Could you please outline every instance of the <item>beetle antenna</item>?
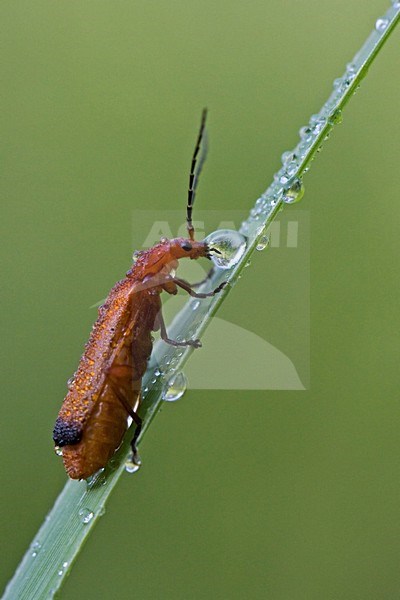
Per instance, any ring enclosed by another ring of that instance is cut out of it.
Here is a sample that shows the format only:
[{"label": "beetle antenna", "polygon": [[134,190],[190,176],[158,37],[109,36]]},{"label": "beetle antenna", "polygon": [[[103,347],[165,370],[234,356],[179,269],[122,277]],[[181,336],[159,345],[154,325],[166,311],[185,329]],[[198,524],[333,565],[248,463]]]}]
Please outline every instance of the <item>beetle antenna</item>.
[{"label": "beetle antenna", "polygon": [[[192,222],[192,213],[198,181],[207,153],[207,134],[205,128],[207,113],[207,109],[203,108],[202,114],[200,128],[194,151],[192,158],[189,180],[187,207],[187,228],[190,240],[194,240],[194,228]],[[202,148],[198,163],[197,162],[197,158],[201,145]]]}]

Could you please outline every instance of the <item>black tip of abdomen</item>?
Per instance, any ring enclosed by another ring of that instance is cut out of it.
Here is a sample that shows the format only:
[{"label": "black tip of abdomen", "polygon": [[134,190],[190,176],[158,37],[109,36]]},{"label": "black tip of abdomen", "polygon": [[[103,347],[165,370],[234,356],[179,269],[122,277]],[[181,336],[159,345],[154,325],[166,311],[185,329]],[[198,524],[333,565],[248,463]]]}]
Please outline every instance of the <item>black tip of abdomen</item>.
[{"label": "black tip of abdomen", "polygon": [[68,445],[73,445],[79,443],[82,437],[82,431],[81,426],[74,423],[69,423],[58,417],[55,424],[53,432],[53,440],[57,446],[62,447]]}]

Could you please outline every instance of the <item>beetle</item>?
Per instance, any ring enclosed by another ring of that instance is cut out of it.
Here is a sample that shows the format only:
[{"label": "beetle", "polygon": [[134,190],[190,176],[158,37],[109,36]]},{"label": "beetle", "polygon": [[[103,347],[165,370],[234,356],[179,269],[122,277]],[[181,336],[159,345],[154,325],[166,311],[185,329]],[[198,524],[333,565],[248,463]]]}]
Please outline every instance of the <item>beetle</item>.
[{"label": "beetle", "polygon": [[202,298],[214,295],[224,288],[226,281],[209,293],[197,293],[189,283],[174,274],[181,258],[197,259],[201,257],[211,258],[212,253],[218,254],[218,248],[212,248],[204,241],[195,241],[192,213],[199,176],[206,156],[205,131],[207,109],[204,109],[190,168],[186,217],[188,238],[163,239],[150,249],[136,253],[136,260],[124,278],[115,284],[104,303],[99,309],[98,317],[60,410],[54,427],[53,438],[58,452],[62,453],[65,469],[71,479],[86,479],[105,466],[121,442],[128,426],[128,417],[132,418],[136,426],[131,444],[134,463],[140,464],[136,446],[143,422],[138,414],[141,398],[141,379],[145,372],[152,349],[152,331],[160,331],[161,338],[169,345],[201,347],[199,339],[180,341],[169,339],[161,310],[161,291],[176,295],[179,286],[193,297]]}]

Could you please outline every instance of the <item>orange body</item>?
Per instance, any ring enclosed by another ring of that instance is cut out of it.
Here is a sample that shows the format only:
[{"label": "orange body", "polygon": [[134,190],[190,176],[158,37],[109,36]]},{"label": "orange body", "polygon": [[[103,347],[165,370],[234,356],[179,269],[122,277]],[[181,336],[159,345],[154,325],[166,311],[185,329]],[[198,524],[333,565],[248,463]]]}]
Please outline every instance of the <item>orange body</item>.
[{"label": "orange body", "polygon": [[149,250],[139,253],[135,262],[125,278],[113,287],[104,305],[99,308],[99,315],[60,411],[54,429],[53,438],[56,445],[62,447],[64,464],[69,476],[74,479],[85,479],[106,465],[115,450],[120,444],[127,428],[128,408],[136,410],[141,400],[141,379],[146,369],[152,348],[151,331],[159,329],[158,315],[161,309],[160,293],[164,290],[174,295],[178,290],[173,280],[173,272],[178,265],[178,259],[185,257],[195,259],[209,254],[206,243],[178,238],[173,240],[164,240]]}]

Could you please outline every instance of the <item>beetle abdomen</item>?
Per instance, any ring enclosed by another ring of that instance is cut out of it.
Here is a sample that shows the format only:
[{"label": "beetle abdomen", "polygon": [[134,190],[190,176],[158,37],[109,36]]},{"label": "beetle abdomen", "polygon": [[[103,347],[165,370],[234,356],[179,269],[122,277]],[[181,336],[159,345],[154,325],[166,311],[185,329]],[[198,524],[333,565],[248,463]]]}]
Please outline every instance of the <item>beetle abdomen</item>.
[{"label": "beetle abdomen", "polygon": [[[109,385],[107,385],[101,398],[86,424],[83,438],[77,444],[64,446],[63,451],[63,459],[66,470],[72,479],[85,479],[106,465],[116,449],[120,444],[127,428],[127,412]],[[135,396],[131,398],[130,404],[134,407],[140,396],[140,385],[138,390],[134,391]]]},{"label": "beetle abdomen", "polygon": [[132,292],[132,282],[126,279],[119,283],[111,293],[94,327],[85,351],[58,416],[53,434],[56,445],[62,447],[65,468],[72,479],[85,479],[105,466],[120,443],[127,428],[128,408],[136,410],[140,400],[141,378],[145,371],[152,348],[152,340],[151,333],[157,313],[160,309],[160,296],[147,291]]}]

